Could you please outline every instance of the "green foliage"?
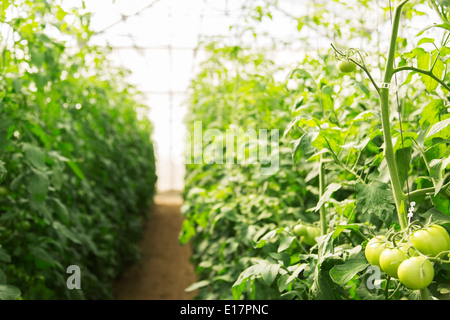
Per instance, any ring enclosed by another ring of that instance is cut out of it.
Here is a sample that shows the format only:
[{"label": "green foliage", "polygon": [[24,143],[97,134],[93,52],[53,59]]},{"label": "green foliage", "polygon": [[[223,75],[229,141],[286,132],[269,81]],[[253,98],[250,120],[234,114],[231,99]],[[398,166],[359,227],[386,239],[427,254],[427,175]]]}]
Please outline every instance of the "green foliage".
[{"label": "green foliage", "polygon": [[[89,15],[80,8],[66,11],[53,1],[2,1],[2,55],[0,73],[0,174],[1,178],[0,217],[0,299],[15,299],[21,294],[22,299],[97,299],[112,298],[111,283],[126,265],[138,258],[139,252],[136,243],[142,232],[141,223],[155,191],[155,160],[151,137],[152,125],[141,113],[145,108],[139,101],[138,91],[125,82],[126,71],[113,66],[106,58],[108,51],[87,44],[92,32],[89,28]],[[77,264],[81,271],[81,290],[68,290],[66,286],[66,267]]]},{"label": "green foliage", "polygon": [[[199,299],[381,299],[418,298],[417,294],[405,287],[396,279],[390,279],[381,271],[380,288],[369,287],[370,269],[363,251],[369,237],[402,228],[400,218],[405,215],[411,200],[416,202],[414,218],[419,224],[436,218],[448,224],[449,208],[448,87],[448,35],[439,43],[424,30],[413,43],[399,37],[396,72],[407,72],[404,83],[398,83],[398,102],[392,91],[387,117],[390,127],[382,126],[382,117],[386,115],[380,88],[370,75],[381,70],[365,61],[383,57],[385,53],[353,50],[357,55],[349,57],[359,63],[356,73],[342,75],[337,68],[339,55],[327,50],[309,53],[287,72],[286,83],[276,80],[277,66],[263,55],[239,46],[223,47],[213,44],[209,46],[209,55],[192,84],[187,125],[192,138],[194,131],[194,121],[202,121],[203,128],[214,128],[222,131],[235,126],[242,129],[278,128],[284,133],[279,143],[280,167],[274,175],[261,175],[261,164],[225,164],[200,162],[187,165],[184,214],[185,219],[180,237],[182,243],[191,242],[194,250],[193,261],[201,281],[191,287],[199,290]],[[448,280],[448,257],[435,261],[436,281],[429,286],[432,296],[440,297]],[[327,26],[323,18],[328,7],[317,5],[318,16],[298,18],[301,28],[315,26],[338,33],[339,26]],[[298,223],[319,227],[326,226],[314,244],[307,244],[293,232]],[[356,28],[352,34],[364,44],[376,33],[356,32]],[[402,17],[408,19],[423,13],[409,6]],[[384,129],[392,135],[392,149],[387,154]],[[364,1],[351,10],[367,10],[374,2]],[[267,7],[256,9],[257,22],[267,15]],[[244,147],[250,155],[253,146],[250,142]],[[434,44],[431,50],[421,47],[427,44]],[[211,141],[203,141],[203,151]],[[398,186],[391,182],[398,178]]]}]

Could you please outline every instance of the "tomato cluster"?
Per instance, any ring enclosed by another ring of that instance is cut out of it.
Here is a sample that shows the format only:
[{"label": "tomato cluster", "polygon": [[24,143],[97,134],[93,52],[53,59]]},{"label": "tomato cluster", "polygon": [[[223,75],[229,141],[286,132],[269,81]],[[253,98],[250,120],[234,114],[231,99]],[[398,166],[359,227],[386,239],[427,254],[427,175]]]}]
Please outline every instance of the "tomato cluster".
[{"label": "tomato cluster", "polygon": [[320,236],[320,230],[318,227],[305,225],[300,223],[300,224],[295,225],[293,229],[294,234],[295,234],[300,237],[300,241],[305,243],[308,245],[312,246],[316,244],[317,243],[315,238],[319,236]]},{"label": "tomato cluster", "polygon": [[432,281],[434,277],[434,270],[432,262],[429,260],[438,257],[442,253],[450,251],[450,237],[446,229],[438,225],[434,224],[427,227],[416,230],[411,234],[402,238],[398,243],[391,241],[384,236],[377,236],[372,238],[367,244],[365,250],[365,255],[368,262],[381,268],[390,277],[397,278],[407,287],[414,290],[426,288]]}]

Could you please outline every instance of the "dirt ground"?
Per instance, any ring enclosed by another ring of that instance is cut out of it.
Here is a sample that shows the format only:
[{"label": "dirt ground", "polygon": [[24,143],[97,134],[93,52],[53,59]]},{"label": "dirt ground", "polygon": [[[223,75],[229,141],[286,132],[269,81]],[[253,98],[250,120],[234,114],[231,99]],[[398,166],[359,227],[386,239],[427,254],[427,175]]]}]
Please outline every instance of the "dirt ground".
[{"label": "dirt ground", "polygon": [[195,292],[186,293],[184,289],[196,281],[193,267],[189,262],[191,251],[189,245],[181,246],[178,241],[178,236],[181,228],[182,220],[180,209],[183,200],[178,192],[168,192],[163,194],[158,194],[155,198],[155,204],[144,227],[144,235],[141,247],[143,256],[141,261],[128,269],[115,284],[114,292],[117,300],[190,300],[194,298]]}]

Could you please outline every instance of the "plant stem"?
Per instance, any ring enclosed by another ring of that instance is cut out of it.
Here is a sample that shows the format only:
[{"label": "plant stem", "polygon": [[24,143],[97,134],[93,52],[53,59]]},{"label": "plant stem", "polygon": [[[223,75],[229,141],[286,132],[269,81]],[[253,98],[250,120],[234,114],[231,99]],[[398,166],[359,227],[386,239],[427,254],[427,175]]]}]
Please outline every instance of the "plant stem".
[{"label": "plant stem", "polygon": [[[421,196],[425,194],[431,193],[435,193],[435,187],[428,187],[430,188],[425,188],[412,191],[410,194],[411,199]],[[440,191],[441,193],[445,194],[446,190],[450,187],[450,182],[449,182],[443,186]]]},{"label": "plant stem", "polygon": [[[403,192],[395,160],[394,148],[393,148],[390,124],[389,101],[389,88],[382,86],[379,91],[380,97],[381,113],[383,133],[385,146],[384,153],[387,163],[391,179],[391,184],[393,191],[394,199],[401,228],[404,229],[407,227],[407,220],[404,210],[401,210],[401,203],[406,201],[406,196]],[[402,7],[406,4],[408,0],[403,1],[396,7],[392,24],[392,28],[390,44],[388,57],[385,70],[384,83],[390,84],[394,73],[394,63],[397,38]]]},{"label": "plant stem", "polygon": [[389,298],[389,294],[388,296],[389,291],[390,277],[391,276],[387,276],[385,290],[385,299],[388,300]]},{"label": "plant stem", "polygon": [[[322,197],[324,193],[325,189],[325,166],[323,160],[323,156],[321,153],[319,163],[320,168],[319,173],[319,191],[320,197]],[[327,228],[326,211],[323,203],[319,210],[320,218],[320,225],[321,235],[325,235],[327,232]]]},{"label": "plant stem", "polygon": [[428,288],[425,288],[420,290],[420,294],[421,300],[431,300],[429,293],[429,292]]},{"label": "plant stem", "polygon": [[442,80],[438,77],[434,75],[432,71],[428,70],[425,70],[418,68],[410,66],[402,66],[404,67],[399,67],[393,70],[393,74],[394,73],[407,70],[410,71],[412,71],[429,76],[440,84],[448,91],[450,91],[450,86],[449,86]]}]

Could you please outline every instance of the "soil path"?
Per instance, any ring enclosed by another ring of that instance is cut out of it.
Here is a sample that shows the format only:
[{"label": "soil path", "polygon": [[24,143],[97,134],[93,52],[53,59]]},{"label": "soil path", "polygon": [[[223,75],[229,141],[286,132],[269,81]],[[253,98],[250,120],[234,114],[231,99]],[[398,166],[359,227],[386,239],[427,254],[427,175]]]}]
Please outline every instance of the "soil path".
[{"label": "soil path", "polygon": [[194,298],[195,292],[186,293],[185,289],[196,280],[193,267],[189,261],[191,250],[189,245],[181,246],[178,241],[178,236],[181,228],[182,220],[180,210],[182,199],[179,193],[172,192],[158,194],[155,198],[155,203],[147,221],[144,226],[144,236],[140,245],[143,256],[141,261],[128,269],[115,284],[114,292],[117,300],[190,300]]}]

